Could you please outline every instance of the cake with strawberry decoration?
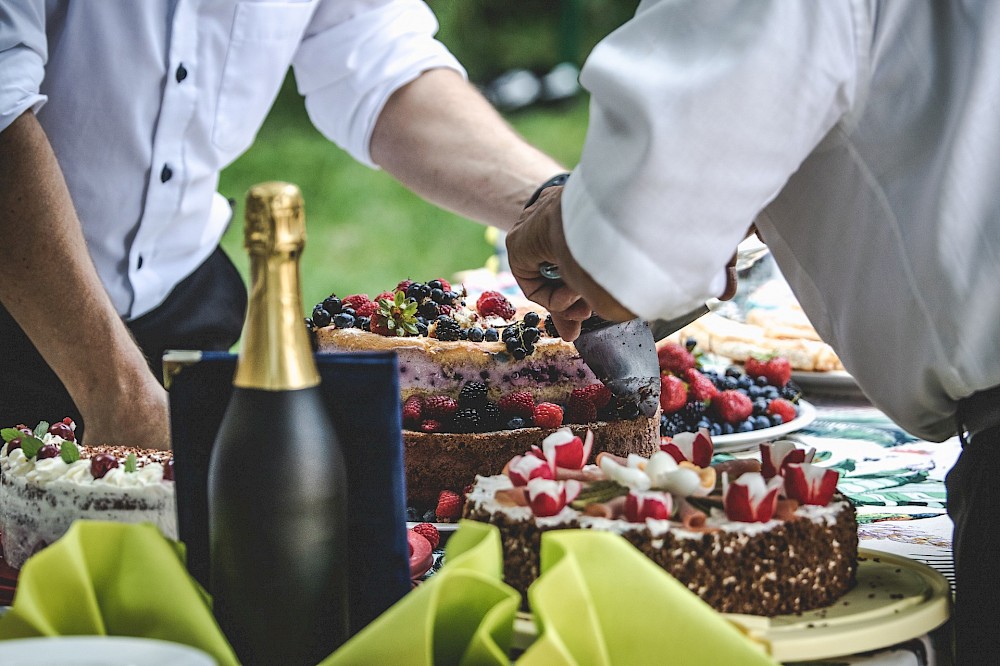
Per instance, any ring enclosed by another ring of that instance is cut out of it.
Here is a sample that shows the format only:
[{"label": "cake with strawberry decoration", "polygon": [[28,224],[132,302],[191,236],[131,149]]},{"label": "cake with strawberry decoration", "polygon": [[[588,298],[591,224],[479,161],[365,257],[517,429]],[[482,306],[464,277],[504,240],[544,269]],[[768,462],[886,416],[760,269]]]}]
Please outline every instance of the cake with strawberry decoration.
[{"label": "cake with strawberry decoration", "polygon": [[594,455],[605,450],[622,456],[631,453],[649,455],[657,448],[659,420],[640,416],[638,404],[617,401],[584,362],[574,346],[558,337],[549,319],[525,304],[518,308],[506,295],[486,290],[473,301],[462,288],[455,289],[447,280],[437,279],[424,283],[407,280],[373,298],[357,293],[342,298],[332,295],[315,306],[307,323],[319,352],[394,351],[398,356],[403,417],[404,459],[409,502],[433,510],[442,490],[459,493],[480,474],[498,474],[511,456],[564,425],[581,434],[589,430],[595,435]]},{"label": "cake with strawberry decoration", "polygon": [[595,464],[587,464],[593,437],[560,429],[541,440],[539,444],[510,460],[503,474],[479,478],[467,494],[465,518],[497,525],[502,538],[505,581],[523,593],[538,576],[541,534],[554,529],[593,529],[618,533],[719,612],[770,616],[798,613],[830,605],[855,585],[858,559],[857,523],[853,505],[836,491],[838,472],[812,464],[813,454],[786,440],[761,445],[762,460],[738,459],[712,464],[713,446],[707,430],[662,439],[659,450],[649,456],[600,454]]},{"label": "cake with strawberry decoration", "polygon": [[155,524],[167,538],[177,539],[175,495],[171,452],[109,445],[90,446],[77,443],[74,422],[68,418],[51,424],[42,422],[32,429],[22,424],[0,430],[3,440],[0,450],[0,521],[4,561],[13,568],[20,568],[26,559],[64,534],[75,520],[84,519],[135,523],[146,522]]}]

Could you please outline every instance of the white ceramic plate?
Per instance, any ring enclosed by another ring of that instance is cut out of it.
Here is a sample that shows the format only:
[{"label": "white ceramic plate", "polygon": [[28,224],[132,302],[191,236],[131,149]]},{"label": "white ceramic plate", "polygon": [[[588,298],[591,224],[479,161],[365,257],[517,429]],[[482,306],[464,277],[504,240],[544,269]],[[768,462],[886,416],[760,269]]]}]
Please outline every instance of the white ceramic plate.
[{"label": "white ceramic plate", "polygon": [[140,664],[144,666],[212,666],[217,662],[204,652],[185,645],[164,641],[130,637],[108,636],[72,636],[20,639],[0,641],[0,662],[6,666],[134,666]]},{"label": "white ceramic plate", "polygon": [[797,417],[791,421],[780,425],[748,432],[713,436],[712,441],[715,452],[725,452],[740,451],[752,448],[761,442],[771,441],[806,427],[816,418],[816,409],[811,403],[800,399],[798,403],[799,412]]},{"label": "white ceramic plate", "polygon": [[808,394],[843,395],[853,396],[861,395],[861,391],[854,377],[846,371],[815,372],[792,370],[791,380]]},{"label": "white ceramic plate", "polygon": [[[441,538],[438,548],[443,548],[447,540],[458,528],[458,523],[448,523],[432,522],[431,524],[437,528]],[[406,522],[407,529],[410,529],[416,525],[420,524],[420,522]]]}]

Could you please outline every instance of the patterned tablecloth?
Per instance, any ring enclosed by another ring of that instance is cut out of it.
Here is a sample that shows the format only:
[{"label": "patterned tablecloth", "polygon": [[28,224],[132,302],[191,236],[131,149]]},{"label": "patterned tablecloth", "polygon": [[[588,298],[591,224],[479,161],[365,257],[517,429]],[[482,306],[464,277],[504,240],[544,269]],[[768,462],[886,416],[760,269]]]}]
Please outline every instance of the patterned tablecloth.
[{"label": "patterned tablecloth", "polygon": [[[841,471],[840,488],[857,506],[861,547],[898,554],[930,565],[954,585],[954,573],[951,554],[952,524],[946,513],[944,478],[961,451],[957,436],[942,443],[929,443],[908,435],[862,398],[840,398],[809,395],[808,399],[817,407],[817,419],[806,428],[787,437],[816,450],[816,461]],[[930,634],[886,650],[811,664],[864,664],[874,666],[950,666],[949,629],[948,625]]]}]

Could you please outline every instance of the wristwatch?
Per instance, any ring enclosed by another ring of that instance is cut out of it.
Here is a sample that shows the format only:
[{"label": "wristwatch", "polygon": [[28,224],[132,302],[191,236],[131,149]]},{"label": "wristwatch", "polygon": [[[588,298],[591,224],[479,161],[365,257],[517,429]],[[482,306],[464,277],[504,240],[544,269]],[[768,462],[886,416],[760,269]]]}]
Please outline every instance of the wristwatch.
[{"label": "wristwatch", "polygon": [[535,203],[542,192],[549,187],[557,186],[561,186],[565,184],[571,173],[561,173],[551,178],[542,184],[533,194],[526,203],[524,207],[526,209]]}]

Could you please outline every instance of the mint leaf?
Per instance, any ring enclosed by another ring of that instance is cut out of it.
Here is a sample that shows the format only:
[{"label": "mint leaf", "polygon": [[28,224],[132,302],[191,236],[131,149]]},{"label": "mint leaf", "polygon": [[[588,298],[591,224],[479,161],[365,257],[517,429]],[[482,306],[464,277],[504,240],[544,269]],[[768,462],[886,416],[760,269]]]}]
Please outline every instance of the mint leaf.
[{"label": "mint leaf", "polygon": [[26,457],[31,458],[35,457],[44,444],[42,440],[32,435],[22,434],[22,443],[21,447]]},{"label": "mint leaf", "polygon": [[127,457],[124,464],[124,468],[125,472],[130,473],[137,471],[137,459],[134,453],[130,453]]},{"label": "mint leaf", "polygon": [[80,451],[74,442],[67,440],[62,443],[60,449],[60,456],[65,463],[70,464],[80,459]]},{"label": "mint leaf", "polygon": [[0,435],[5,443],[9,443],[12,440],[16,438],[23,437],[24,433],[20,429],[14,428],[4,428],[0,430]]},{"label": "mint leaf", "polygon": [[39,438],[42,438],[48,431],[50,425],[47,421],[42,421],[34,428],[34,435]]}]

